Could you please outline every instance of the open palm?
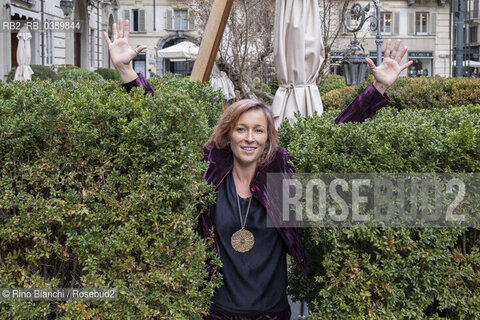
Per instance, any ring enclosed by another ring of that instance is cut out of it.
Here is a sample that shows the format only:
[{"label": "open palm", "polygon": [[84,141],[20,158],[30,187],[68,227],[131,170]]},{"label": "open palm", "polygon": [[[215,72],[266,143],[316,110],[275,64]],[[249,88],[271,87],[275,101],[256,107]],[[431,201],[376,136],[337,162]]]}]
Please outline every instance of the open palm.
[{"label": "open palm", "polygon": [[401,41],[397,40],[394,47],[392,51],[390,49],[391,44],[391,40],[387,40],[386,48],[384,58],[380,66],[376,66],[370,58],[366,58],[366,62],[370,65],[371,71],[374,76],[376,80],[375,85],[382,93],[392,85],[398,78],[400,73],[411,65],[414,61],[410,61],[400,66],[400,61],[402,60],[407,50],[405,46],[397,58],[397,53],[400,46]]},{"label": "open palm", "polygon": [[112,27],[113,35],[113,43],[109,38],[107,33],[104,33],[104,37],[108,45],[110,55],[113,65],[117,68],[121,68],[122,66],[129,65],[135,56],[142,51],[148,47],[143,45],[138,47],[134,50],[130,48],[129,41],[129,21],[125,20],[119,19],[119,27],[117,33],[117,27],[115,22]]}]

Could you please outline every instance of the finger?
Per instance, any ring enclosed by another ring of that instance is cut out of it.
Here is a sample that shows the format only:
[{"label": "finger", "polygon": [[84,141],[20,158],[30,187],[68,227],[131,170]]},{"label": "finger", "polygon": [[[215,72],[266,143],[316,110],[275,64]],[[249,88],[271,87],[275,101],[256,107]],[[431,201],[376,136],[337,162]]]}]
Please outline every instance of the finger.
[{"label": "finger", "polygon": [[408,49],[407,47],[404,47],[401,52],[399,56],[396,59],[397,63],[400,63],[401,59],[402,60]]},{"label": "finger", "polygon": [[394,59],[396,58],[397,52],[399,48],[401,41],[399,40],[397,40],[395,44],[394,48],[390,55],[391,58]]},{"label": "finger", "polygon": [[390,51],[391,39],[388,39],[386,43],[386,47],[384,55],[384,57],[389,57],[390,55]]},{"label": "finger", "polygon": [[117,36],[118,38],[122,38],[123,36],[123,22],[122,18],[119,18],[118,25],[118,31]]},{"label": "finger", "polygon": [[111,41],[107,33],[105,31],[103,34],[108,46],[110,47],[111,45]]},{"label": "finger", "polygon": [[413,60],[412,60],[408,62],[402,66],[400,71],[402,71],[407,68],[413,64]]},{"label": "finger", "polygon": [[125,20],[124,36],[128,43],[129,37],[129,31],[130,29],[129,24],[129,20]]},{"label": "finger", "polygon": [[117,40],[118,36],[117,30],[117,26],[116,23],[113,23],[112,28],[113,35],[113,39],[114,41]]},{"label": "finger", "polygon": [[372,70],[373,71],[376,67],[374,63],[370,58],[366,58],[365,60],[369,66]]},{"label": "finger", "polygon": [[142,45],[140,46],[139,46],[134,49],[135,53],[135,55],[139,54],[140,53],[144,50],[148,48],[147,47],[146,45]]}]

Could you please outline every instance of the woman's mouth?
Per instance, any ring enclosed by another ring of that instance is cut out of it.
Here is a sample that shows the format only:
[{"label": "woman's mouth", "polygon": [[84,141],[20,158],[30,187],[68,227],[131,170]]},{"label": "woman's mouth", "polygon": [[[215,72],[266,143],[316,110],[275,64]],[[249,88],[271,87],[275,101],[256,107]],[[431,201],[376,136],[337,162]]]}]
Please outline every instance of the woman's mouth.
[{"label": "woman's mouth", "polygon": [[256,149],[256,147],[241,147],[241,149],[247,153],[253,153]]}]

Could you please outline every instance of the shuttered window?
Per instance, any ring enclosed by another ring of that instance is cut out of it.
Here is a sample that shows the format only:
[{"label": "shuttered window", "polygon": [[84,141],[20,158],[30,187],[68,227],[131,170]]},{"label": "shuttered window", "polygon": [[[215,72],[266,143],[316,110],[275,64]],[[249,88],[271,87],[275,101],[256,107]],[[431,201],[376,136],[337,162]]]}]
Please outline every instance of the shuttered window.
[{"label": "shuttered window", "polygon": [[390,12],[381,12],[380,21],[380,30],[382,34],[392,34],[392,13]]},{"label": "shuttered window", "polygon": [[131,27],[133,32],[145,32],[145,10],[133,9],[132,10],[132,16]]},{"label": "shuttered window", "polygon": [[189,14],[189,10],[185,9],[173,9],[175,10],[168,9],[165,16],[166,20],[166,30],[174,30],[179,31],[192,30],[194,27],[194,16]]},{"label": "shuttered window", "polygon": [[166,12],[166,29],[168,30],[172,30],[173,28],[173,23],[172,25],[173,19],[173,14],[172,10],[168,9]]},{"label": "shuttered window", "polygon": [[418,35],[427,35],[428,33],[428,13],[421,12],[417,12],[415,18],[415,33]]},{"label": "shuttered window", "polygon": [[436,34],[436,30],[437,20],[436,22],[437,13],[430,13],[430,29],[429,34],[433,34],[432,35]]},{"label": "shuttered window", "polygon": [[410,35],[414,35],[415,33],[415,13],[411,12],[409,12],[408,15],[408,34]]},{"label": "shuttered window", "polygon": [[188,10],[174,10],[174,30],[188,30]]},{"label": "shuttered window", "polygon": [[393,25],[394,25],[393,32],[394,35],[399,35],[399,26],[400,16],[399,12],[395,12],[394,14]]},{"label": "shuttered window", "polygon": [[139,32],[145,32],[145,10],[139,10]]}]

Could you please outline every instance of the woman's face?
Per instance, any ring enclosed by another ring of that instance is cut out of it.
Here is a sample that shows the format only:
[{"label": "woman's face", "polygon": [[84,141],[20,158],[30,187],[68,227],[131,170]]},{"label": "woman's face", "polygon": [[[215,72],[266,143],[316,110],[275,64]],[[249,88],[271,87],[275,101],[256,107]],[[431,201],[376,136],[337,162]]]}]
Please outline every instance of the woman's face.
[{"label": "woman's face", "polygon": [[236,162],[243,166],[247,166],[252,164],[256,165],[264,150],[268,139],[268,131],[267,133],[268,124],[267,119],[264,113],[261,109],[253,109],[242,114],[235,125],[230,134],[230,145]]}]

